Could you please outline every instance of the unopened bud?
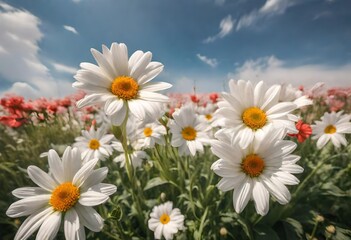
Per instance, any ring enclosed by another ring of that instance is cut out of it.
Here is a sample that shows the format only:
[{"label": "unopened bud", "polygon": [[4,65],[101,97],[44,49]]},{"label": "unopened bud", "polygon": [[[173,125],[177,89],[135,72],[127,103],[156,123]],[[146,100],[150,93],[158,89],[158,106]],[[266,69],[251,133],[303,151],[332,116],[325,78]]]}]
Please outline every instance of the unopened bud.
[{"label": "unopened bud", "polygon": [[166,195],[163,191],[160,195],[161,200],[164,201],[166,200]]},{"label": "unopened bud", "polygon": [[315,217],[315,221],[319,222],[323,222],[324,221],[324,217],[320,215],[318,215]]},{"label": "unopened bud", "polygon": [[225,227],[221,227],[220,231],[220,235],[223,236],[227,236],[228,232],[228,231]]},{"label": "unopened bud", "polygon": [[331,225],[330,225],[326,227],[326,231],[331,234],[333,234],[337,231],[336,230],[335,226]]}]

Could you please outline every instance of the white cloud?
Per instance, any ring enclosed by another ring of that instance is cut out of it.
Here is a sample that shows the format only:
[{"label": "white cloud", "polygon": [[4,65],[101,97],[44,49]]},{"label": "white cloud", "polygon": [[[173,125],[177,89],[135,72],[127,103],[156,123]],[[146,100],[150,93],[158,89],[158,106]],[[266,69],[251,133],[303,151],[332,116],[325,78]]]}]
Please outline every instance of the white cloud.
[{"label": "white cloud", "polygon": [[54,62],[51,63],[53,67],[54,67],[56,71],[64,73],[72,74],[76,74],[76,73],[78,69],[75,68],[70,66],[65,65],[60,63]]},{"label": "white cloud", "polygon": [[[0,41],[1,45],[0,58],[0,74],[2,81],[12,82],[12,86],[8,89],[1,89],[0,96],[9,92],[22,95],[27,98],[40,97],[53,97],[58,95],[57,87],[58,83],[51,75],[48,68],[44,65],[39,56],[39,43],[44,36],[39,27],[41,23],[40,19],[35,16],[26,10],[18,9],[0,2]],[[8,84],[0,84],[3,86]]]},{"label": "white cloud", "polygon": [[66,25],[63,25],[63,27],[64,29],[77,35],[80,34],[78,32],[74,27]]},{"label": "white cloud", "polygon": [[200,54],[195,55],[203,62],[208,65],[212,67],[216,67],[218,64],[218,63],[217,59],[213,58],[209,58]]},{"label": "white cloud", "polygon": [[302,85],[311,86],[318,82],[323,82],[330,87],[337,86],[350,86],[351,80],[351,64],[346,64],[338,67],[332,66],[314,64],[290,67],[284,61],[277,59],[274,55],[269,57],[260,58],[253,60],[248,60],[242,65],[236,68],[234,72],[228,74],[228,77],[236,80],[240,79],[249,80],[256,82],[263,80],[269,84],[282,83],[290,83],[296,86]]},{"label": "white cloud", "polygon": [[241,17],[238,21],[236,28],[237,31],[243,28],[248,27],[252,25],[260,20],[264,18],[271,17],[277,15],[283,14],[286,10],[287,9],[297,3],[295,2],[297,1],[285,0],[266,0],[265,4],[258,10],[255,10],[248,14]]},{"label": "white cloud", "polygon": [[204,40],[205,43],[208,43],[213,42],[219,38],[222,38],[228,35],[233,29],[235,22],[235,20],[232,20],[232,19],[231,15],[228,15],[228,16],[221,20],[219,27],[220,29],[219,33],[213,36],[211,36]]},{"label": "white cloud", "polygon": [[224,4],[226,0],[215,0],[215,4],[219,6],[225,5]]}]

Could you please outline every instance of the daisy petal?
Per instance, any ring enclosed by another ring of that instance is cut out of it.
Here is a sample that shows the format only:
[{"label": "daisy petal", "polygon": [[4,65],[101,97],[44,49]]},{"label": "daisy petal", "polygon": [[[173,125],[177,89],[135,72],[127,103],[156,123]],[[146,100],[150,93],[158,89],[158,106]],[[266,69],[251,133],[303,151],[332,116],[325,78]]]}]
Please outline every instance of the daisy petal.
[{"label": "daisy petal", "polygon": [[78,232],[80,225],[79,217],[75,209],[76,208],[72,208],[65,213],[64,222],[64,230],[65,238],[68,239],[76,239],[76,236]]},{"label": "daisy petal", "polygon": [[79,199],[79,203],[84,206],[95,206],[105,202],[109,199],[109,196],[102,193],[90,190],[81,194]]},{"label": "daisy petal", "polygon": [[53,209],[51,208],[46,208],[45,210],[41,210],[35,213],[34,213],[26,219],[18,230],[14,239],[16,240],[25,239],[29,238],[40,226],[43,222],[49,215],[53,213]]},{"label": "daisy petal", "polygon": [[28,197],[12,203],[6,212],[6,215],[10,217],[14,218],[16,217],[27,216],[37,211],[37,210],[45,208],[48,204],[51,196],[51,194],[44,194],[46,195],[41,195]]},{"label": "daisy petal", "polygon": [[73,179],[72,184],[78,187],[81,187],[84,182],[90,175],[97,163],[99,159],[95,158],[96,159],[93,159],[84,164],[74,176]]},{"label": "daisy petal", "polygon": [[76,210],[80,218],[82,224],[89,229],[94,232],[98,232],[101,231],[104,225],[102,217],[96,212],[96,210],[91,207],[86,207],[79,204],[78,203],[75,207]]},{"label": "daisy petal", "polygon": [[48,191],[52,191],[57,185],[51,176],[50,176],[45,172],[39,168],[33,165],[32,165],[27,168],[27,170],[28,174],[32,181],[38,185],[40,187]]},{"label": "daisy petal", "polygon": [[246,182],[245,182],[240,186],[236,189],[234,190],[233,199],[233,203],[235,210],[237,213],[241,213],[244,208],[245,208],[247,204],[250,199],[252,192],[252,182],[248,177]]},{"label": "daisy petal", "polygon": [[63,183],[65,181],[63,173],[63,166],[61,160],[59,156],[55,150],[51,149],[48,154],[48,159],[50,170],[53,176],[59,183]]},{"label": "daisy petal", "polygon": [[54,239],[58,232],[60,227],[61,221],[61,216],[62,216],[61,212],[57,211],[56,211],[51,214],[51,215],[47,217],[41,226],[37,234],[36,239]]}]

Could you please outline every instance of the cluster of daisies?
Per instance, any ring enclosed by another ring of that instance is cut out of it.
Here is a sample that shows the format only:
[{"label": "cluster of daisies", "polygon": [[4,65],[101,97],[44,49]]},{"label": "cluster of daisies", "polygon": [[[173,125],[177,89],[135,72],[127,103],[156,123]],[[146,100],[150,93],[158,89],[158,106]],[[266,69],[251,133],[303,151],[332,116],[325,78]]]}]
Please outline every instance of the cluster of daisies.
[{"label": "cluster of daisies", "polygon": [[[292,90],[292,86],[267,86],[263,81],[256,84],[242,80],[229,82],[230,93],[222,93],[220,101],[201,105],[190,103],[179,107],[166,117],[166,104],[169,98],[157,92],[170,88],[171,84],[162,82],[150,83],[164,69],[161,63],[151,61],[152,56],[151,52],[136,51],[129,58],[126,44],[113,43],[110,48],[103,46],[101,52],[91,49],[97,65],[83,62],[75,77],[76,81],[72,86],[86,92],[85,97],[77,102],[78,107],[97,105],[102,106],[104,115],[100,127],[93,126],[88,130],[82,130],[82,135],[75,139],[74,148],[68,147],[61,158],[53,149],[48,152],[49,174],[34,166],[29,166],[27,170],[28,176],[39,187],[25,187],[14,190],[13,195],[21,199],[10,206],[6,215],[14,217],[30,216],[23,222],[14,239],[28,239],[38,228],[37,239],[53,239],[57,235],[62,221],[66,239],[85,239],[85,227],[92,231],[97,232],[103,228],[103,220],[93,207],[106,202],[116,191],[116,186],[101,182],[106,178],[108,171],[107,167],[96,168],[97,163],[113,156],[113,160],[123,168],[128,160],[135,169],[142,166],[143,161],[150,161],[146,150],[154,148],[155,144],[164,145],[168,144],[177,149],[180,156],[194,156],[198,153],[203,153],[206,146],[211,147],[212,152],[220,158],[212,164],[211,169],[222,178],[217,185],[220,190],[225,191],[233,190],[233,205],[236,212],[240,213],[252,199],[258,214],[264,215],[268,213],[270,195],[281,204],[287,204],[291,197],[287,185],[295,185],[300,182],[294,175],[302,172],[303,168],[296,164],[301,157],[293,154],[297,145],[292,141],[286,140],[286,136],[300,136],[299,140],[307,138],[308,133],[300,134],[298,130],[303,129],[301,121],[295,114],[296,110],[312,103],[301,91]],[[149,229],[153,231],[155,239],[172,239],[177,232],[184,229],[184,217],[178,208],[173,208],[173,202],[167,202],[152,208],[148,222]],[[345,133],[351,133],[350,116],[339,113],[324,114],[322,121],[318,121],[312,127],[314,138],[318,139],[317,146],[321,149],[330,139],[335,146],[346,145]],[[124,126],[129,151],[126,152],[121,140],[109,132],[112,126]]]}]

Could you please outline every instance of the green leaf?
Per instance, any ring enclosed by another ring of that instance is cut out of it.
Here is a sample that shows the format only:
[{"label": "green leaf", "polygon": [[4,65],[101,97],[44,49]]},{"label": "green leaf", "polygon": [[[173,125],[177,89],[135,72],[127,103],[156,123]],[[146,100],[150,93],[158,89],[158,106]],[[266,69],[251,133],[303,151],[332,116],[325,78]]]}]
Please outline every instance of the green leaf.
[{"label": "green leaf", "polygon": [[148,190],[157,186],[163,185],[164,184],[168,182],[164,180],[163,180],[159,177],[155,177],[157,178],[153,178],[149,180],[144,189],[144,191]]},{"label": "green leaf", "polygon": [[268,226],[262,225],[257,225],[254,230],[255,234],[255,240],[280,240],[280,239],[277,234],[273,229]]},{"label": "green leaf", "polygon": [[303,232],[304,234],[303,228],[300,222],[292,218],[288,218],[284,220],[283,219],[283,224],[285,232],[285,239],[289,240],[302,239],[303,237]]}]

